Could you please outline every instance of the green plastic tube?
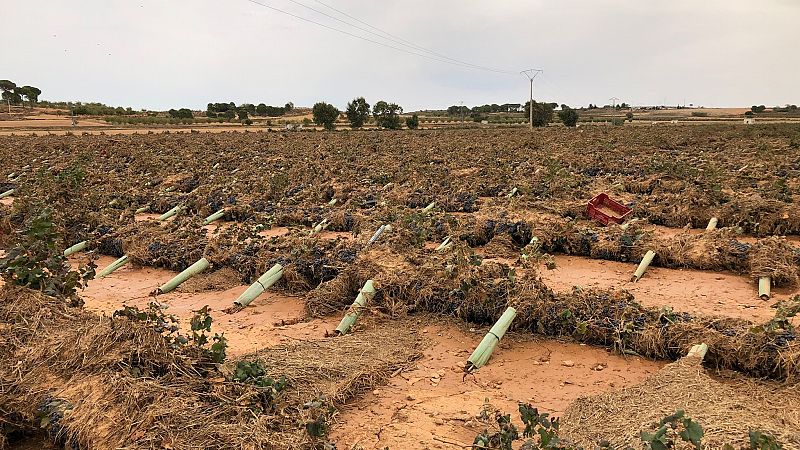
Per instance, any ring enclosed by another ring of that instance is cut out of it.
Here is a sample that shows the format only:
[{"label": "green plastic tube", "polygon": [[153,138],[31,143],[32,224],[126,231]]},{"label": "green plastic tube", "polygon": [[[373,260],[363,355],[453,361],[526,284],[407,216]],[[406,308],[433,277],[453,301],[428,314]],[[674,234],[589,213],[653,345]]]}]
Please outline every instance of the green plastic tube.
[{"label": "green plastic tube", "polygon": [[83,250],[87,247],[87,241],[82,241],[64,250],[64,257],[67,257],[77,252],[79,252]]},{"label": "green plastic tube", "polygon": [[438,247],[436,247],[435,251],[442,251],[447,249],[451,247],[452,246],[451,237],[449,236],[448,235]]},{"label": "green plastic tube", "polygon": [[204,219],[203,225],[207,225],[215,221],[220,219],[224,216],[225,212],[225,209],[223,208]]},{"label": "green plastic tube", "polygon": [[102,270],[97,276],[99,278],[103,278],[109,275],[121,267],[129,262],[129,257],[126,255],[124,255]]},{"label": "green plastic tube", "polygon": [[471,372],[480,368],[486,364],[490,358],[495,348],[506,332],[516,315],[516,309],[509,306],[503,314],[489,331],[476,348],[468,360],[465,366],[465,372]]},{"label": "green plastic tube", "polygon": [[178,214],[183,208],[183,205],[178,205],[173,208],[160,216],[159,216],[157,220],[162,221],[163,221]]},{"label": "green plastic tube", "polygon": [[518,188],[514,187],[507,196],[509,198],[513,197],[518,191]]},{"label": "green plastic tube", "polygon": [[15,190],[15,189],[12,188],[2,193],[0,193],[0,199],[2,199],[10,196],[14,194]]},{"label": "green plastic tube", "polygon": [[335,198],[334,198],[328,202],[328,206],[333,206],[337,203],[337,199]]},{"label": "green plastic tube", "polygon": [[424,213],[426,213],[432,210],[435,206],[436,202],[434,201],[427,205],[422,211]]},{"label": "green plastic tube", "polygon": [[376,293],[374,286],[373,280],[367,280],[355,300],[349,308],[336,329],[336,333],[340,335],[347,334],[355,323],[363,310]]},{"label": "green plastic tube", "polygon": [[759,296],[762,300],[766,301],[770,299],[771,295],[771,277],[759,277]]},{"label": "green plastic tube", "polygon": [[706,226],[706,231],[710,231],[716,229],[718,223],[718,219],[716,217],[712,217],[709,221],[707,227]]},{"label": "green plastic tube", "polygon": [[708,349],[708,345],[704,343],[700,343],[702,344],[697,344],[693,345],[687,355],[689,357],[699,357],[701,361],[702,361],[707,353]]},{"label": "green plastic tube", "polygon": [[184,270],[157,289],[157,294],[162,294],[170,292],[186,281],[209,267],[209,263],[206,258],[202,258]]},{"label": "green plastic tube", "polygon": [[279,264],[276,264],[265,273],[234,301],[235,306],[245,307],[260,295],[267,289],[277,282],[283,276],[283,266]]},{"label": "green plastic tube", "polygon": [[632,277],[631,281],[636,282],[642,277],[647,269],[651,263],[656,254],[653,250],[648,250],[636,270]]},{"label": "green plastic tube", "polygon": [[384,231],[386,229],[387,225],[381,225],[370,239],[367,245],[370,245],[377,241],[377,240]]},{"label": "green plastic tube", "polygon": [[136,211],[135,209],[135,214],[139,214],[144,213],[148,211],[150,207],[149,206],[145,206],[138,208]]},{"label": "green plastic tube", "polygon": [[314,225],[314,226],[308,235],[312,236],[317,233],[328,227],[329,224],[327,219],[323,219],[322,221]]}]

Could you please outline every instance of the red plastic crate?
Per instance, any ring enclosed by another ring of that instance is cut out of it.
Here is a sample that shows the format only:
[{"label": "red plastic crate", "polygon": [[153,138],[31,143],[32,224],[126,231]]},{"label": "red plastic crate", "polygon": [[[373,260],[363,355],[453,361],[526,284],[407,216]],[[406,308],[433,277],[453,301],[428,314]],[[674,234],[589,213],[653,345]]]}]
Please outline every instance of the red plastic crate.
[{"label": "red plastic crate", "polygon": [[632,209],[612,199],[605,193],[600,193],[588,202],[587,210],[589,217],[607,226],[611,222],[622,224],[632,213]]}]

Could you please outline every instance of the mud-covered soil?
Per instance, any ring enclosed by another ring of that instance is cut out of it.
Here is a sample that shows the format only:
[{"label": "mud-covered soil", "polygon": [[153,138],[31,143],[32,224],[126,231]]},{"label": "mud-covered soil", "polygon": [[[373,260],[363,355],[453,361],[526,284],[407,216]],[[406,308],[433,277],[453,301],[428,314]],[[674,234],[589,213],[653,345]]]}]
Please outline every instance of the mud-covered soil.
[{"label": "mud-covered soil", "polygon": [[[635,385],[700,341],[710,344],[705,366],[795,384],[800,370],[800,353],[791,316],[772,321],[799,292],[800,272],[800,129],[793,125],[709,126],[504,130],[313,132],[0,137],[0,191],[17,190],[0,203],[0,248],[11,249],[25,223],[47,207],[62,238],[57,251],[86,239],[89,251],[72,257],[73,264],[94,257],[100,269],[126,254],[132,262],[106,278],[93,280],[82,294],[87,312],[110,316],[124,305],[142,307],[157,299],[186,326],[196,310],[209,305],[215,332],[226,333],[231,359],[300,343],[336,345],[329,337],[366,280],[374,279],[378,291],[352,333],[385,336],[394,322],[425,344],[420,359],[375,381],[376,387],[340,406],[330,435],[341,448],[446,448],[457,442],[467,445],[487,425],[474,417],[486,400],[511,413],[522,400],[559,415],[577,398]],[[508,306],[516,307],[519,315],[487,366],[465,377],[463,364],[491,325]],[[625,227],[599,225],[587,217],[586,201],[602,191],[633,208],[635,220]],[[247,286],[276,263],[285,267],[282,279],[245,309],[230,308]],[[152,298],[153,290],[203,256],[212,267],[173,292]],[[637,264],[648,249],[658,253],[642,280],[630,282]],[[758,276],[772,279],[772,298],[758,298]],[[205,226],[202,219],[224,208],[223,219]],[[157,217],[177,206],[182,212],[163,222]],[[719,219],[718,230],[704,231],[711,216]],[[442,251],[435,250],[448,237],[452,243]],[[372,236],[383,225],[392,225],[379,236]]]}]

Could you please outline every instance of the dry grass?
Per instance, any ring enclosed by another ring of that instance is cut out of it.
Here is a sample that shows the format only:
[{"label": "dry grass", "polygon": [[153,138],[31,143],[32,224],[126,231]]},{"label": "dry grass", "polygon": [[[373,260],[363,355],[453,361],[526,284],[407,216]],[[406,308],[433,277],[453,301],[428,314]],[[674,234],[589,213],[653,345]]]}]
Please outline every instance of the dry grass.
[{"label": "dry grass", "polygon": [[485,260],[479,267],[469,256],[469,249],[461,244],[445,255],[428,251],[423,254],[400,254],[390,251],[388,246],[377,247],[359,255],[358,259],[333,280],[323,283],[307,295],[306,306],[311,315],[325,315],[342,311],[352,302],[361,286],[368,279],[373,279],[379,290],[372,303],[374,310],[396,317],[419,311],[439,313],[482,324],[492,324],[509,305],[517,308],[517,316],[512,328],[549,336],[567,336],[581,341],[610,347],[619,352],[634,352],[647,357],[672,360],[679,358],[696,342],[707,342],[710,348],[706,359],[708,364],[718,368],[739,370],[752,376],[796,380],[800,374],[800,346],[792,329],[762,327],[745,320],[698,316],[642,306],[629,293],[603,290],[575,290],[571,293],[557,294],[546,287],[531,267],[520,269],[525,272],[514,274],[507,265]]},{"label": "dry grass", "polygon": [[252,357],[263,357],[272,375],[285,377],[291,382],[274,403],[266,402],[258,389],[251,385],[229,381],[195,351],[175,351],[168,348],[160,335],[141,325],[121,318],[111,319],[64,306],[62,302],[25,289],[4,287],[1,292],[0,313],[0,422],[25,430],[33,430],[40,410],[46,410],[53,419],[48,430],[59,442],[86,448],[235,448],[250,449],[273,448],[308,448],[314,443],[303,426],[316,415],[315,408],[304,408],[304,404],[321,396],[326,399],[325,405],[336,406],[389,377],[394,371],[409,364],[420,352],[411,331],[397,334],[394,327],[316,342],[303,342],[267,349]]},{"label": "dry grass", "polygon": [[704,428],[703,448],[721,448],[726,442],[737,448],[749,448],[748,434],[752,429],[775,435],[786,450],[800,449],[800,387],[793,385],[757,381],[732,373],[727,379],[709,375],[696,358],[685,357],[679,361],[666,366],[642,383],[618,391],[576,400],[567,409],[562,418],[561,435],[587,448],[594,448],[601,439],[608,440],[615,448],[638,447],[642,445],[639,436],[640,431],[653,432],[663,417],[682,409]]}]

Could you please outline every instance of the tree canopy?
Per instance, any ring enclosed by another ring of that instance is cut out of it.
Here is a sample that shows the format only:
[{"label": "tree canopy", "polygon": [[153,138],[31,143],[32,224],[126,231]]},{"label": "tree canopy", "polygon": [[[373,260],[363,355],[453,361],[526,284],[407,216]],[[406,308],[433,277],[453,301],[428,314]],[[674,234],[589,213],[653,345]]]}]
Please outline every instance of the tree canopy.
[{"label": "tree canopy", "polygon": [[579,119],[579,115],[577,111],[565,105],[562,105],[562,110],[558,114],[559,118],[565,126],[570,127],[575,127]]},{"label": "tree canopy", "polygon": [[403,111],[402,107],[394,103],[388,103],[384,101],[378,101],[373,108],[373,116],[378,126],[389,129],[400,129],[401,127],[400,115]]},{"label": "tree canopy", "polygon": [[[537,127],[543,127],[548,125],[552,120],[555,107],[559,105],[555,103],[541,103],[534,100],[533,105],[533,125]],[[525,105],[524,112],[526,117],[530,117],[530,100]]]},{"label": "tree canopy", "polygon": [[366,123],[370,116],[370,106],[363,97],[357,97],[347,104],[346,114],[347,118],[350,123],[352,128],[360,128]]},{"label": "tree canopy", "polygon": [[19,86],[10,80],[0,80],[0,89],[2,92],[2,99],[12,104],[17,105],[22,103],[24,97],[29,102],[30,106],[38,102],[38,98],[42,91],[36,87],[27,85],[23,86]]},{"label": "tree canopy", "polygon": [[322,126],[327,130],[333,130],[335,126],[335,122],[339,115],[339,110],[334,106],[325,102],[318,102],[313,107],[312,111],[313,119],[315,123]]},{"label": "tree canopy", "polygon": [[419,126],[419,118],[417,114],[413,114],[412,116],[407,118],[406,120],[406,124],[409,129],[417,129]]}]

